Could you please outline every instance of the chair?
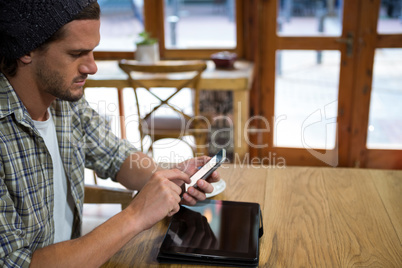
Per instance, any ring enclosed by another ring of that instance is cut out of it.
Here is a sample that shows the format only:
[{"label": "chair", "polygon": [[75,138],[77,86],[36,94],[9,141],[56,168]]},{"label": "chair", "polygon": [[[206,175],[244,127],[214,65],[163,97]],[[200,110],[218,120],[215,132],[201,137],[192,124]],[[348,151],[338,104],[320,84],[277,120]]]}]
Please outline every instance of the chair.
[{"label": "chair", "polygon": [[106,187],[95,185],[85,185],[85,192],[84,203],[90,203],[88,204],[94,203],[121,204],[122,209],[126,208],[129,205],[133,198],[133,191],[125,189]]},{"label": "chair", "polygon": [[[155,64],[146,64],[136,61],[131,61],[123,60],[119,62],[119,66],[128,76],[128,82],[134,90],[138,116],[139,128],[141,143],[141,150],[144,151],[144,137],[149,136],[151,140],[151,144],[148,151],[153,153],[153,145],[156,141],[167,138],[179,139],[187,143],[182,137],[189,135],[193,136],[195,140],[195,147],[190,145],[194,155],[199,154],[205,154],[206,143],[208,131],[205,129],[206,121],[199,118],[199,85],[201,74],[206,68],[206,63],[203,61],[161,61]],[[193,116],[186,113],[169,103],[170,100],[185,88],[189,88],[193,90]],[[143,88],[149,93],[160,102],[148,111],[143,112],[140,107],[140,100],[137,92],[139,88]],[[167,97],[163,98],[154,93],[154,88],[174,88],[174,92]],[[157,111],[162,107],[167,107],[174,111],[174,115],[158,114]]]}]

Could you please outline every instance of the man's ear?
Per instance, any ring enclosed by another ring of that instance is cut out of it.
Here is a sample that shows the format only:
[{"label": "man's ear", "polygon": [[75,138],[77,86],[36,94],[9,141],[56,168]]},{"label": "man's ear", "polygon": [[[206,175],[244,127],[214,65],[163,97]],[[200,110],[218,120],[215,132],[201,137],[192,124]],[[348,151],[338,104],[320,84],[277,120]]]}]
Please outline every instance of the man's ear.
[{"label": "man's ear", "polygon": [[27,54],[19,58],[20,61],[25,64],[30,64],[32,62],[32,58],[30,54]]}]

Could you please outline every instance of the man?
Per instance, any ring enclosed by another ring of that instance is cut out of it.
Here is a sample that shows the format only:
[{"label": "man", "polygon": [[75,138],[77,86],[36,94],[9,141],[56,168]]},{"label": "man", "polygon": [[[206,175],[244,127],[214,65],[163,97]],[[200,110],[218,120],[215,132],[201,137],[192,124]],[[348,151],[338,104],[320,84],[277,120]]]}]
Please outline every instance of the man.
[{"label": "man", "polygon": [[[181,200],[182,184],[190,182],[189,176],[209,158],[205,157],[189,160],[178,165],[178,169],[155,171],[153,165],[140,165],[145,162],[154,163],[146,155],[135,150],[129,143],[114,136],[103,119],[88,104],[83,97],[83,88],[87,75],[98,71],[93,56],[93,49],[99,44],[99,6],[95,0],[0,0],[0,203],[0,267],[98,267],[106,261],[134,236],[166,217],[175,214],[179,209],[180,201],[191,205],[206,198],[204,192],[210,192],[214,189],[209,182],[218,181],[220,176],[215,172],[208,181],[198,182],[199,191],[191,187]],[[80,226],[82,218],[85,167],[92,168],[102,177],[110,177],[128,188],[141,190],[128,207],[88,234],[80,238]]]}]

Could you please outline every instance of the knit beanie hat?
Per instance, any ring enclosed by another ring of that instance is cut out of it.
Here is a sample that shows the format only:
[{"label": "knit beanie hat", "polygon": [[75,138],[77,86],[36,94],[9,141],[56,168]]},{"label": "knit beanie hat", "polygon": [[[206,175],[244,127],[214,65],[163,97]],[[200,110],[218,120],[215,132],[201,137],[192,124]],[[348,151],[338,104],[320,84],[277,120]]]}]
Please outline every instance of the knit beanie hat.
[{"label": "knit beanie hat", "polygon": [[32,51],[41,45],[63,26],[72,20],[74,16],[90,4],[97,0],[0,0],[0,57],[5,57],[9,59],[16,59]]}]

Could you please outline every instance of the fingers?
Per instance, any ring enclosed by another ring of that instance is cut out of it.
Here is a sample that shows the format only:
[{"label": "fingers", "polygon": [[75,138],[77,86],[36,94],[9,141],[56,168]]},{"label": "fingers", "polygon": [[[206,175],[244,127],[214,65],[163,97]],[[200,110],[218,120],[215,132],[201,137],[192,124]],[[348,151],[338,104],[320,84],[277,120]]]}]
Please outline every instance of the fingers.
[{"label": "fingers", "polygon": [[[176,169],[171,169],[173,170],[166,170],[155,172],[151,179],[155,179],[166,180],[166,184],[170,185],[177,195],[181,195],[183,191],[184,183],[190,183],[191,181],[188,175],[181,171]],[[172,186],[174,185],[175,187]]]},{"label": "fingers", "polygon": [[220,176],[219,172],[215,171],[207,178],[207,180],[209,183],[218,182],[220,180]]},{"label": "fingers", "polygon": [[191,194],[185,193],[183,195],[182,204],[187,205],[194,206],[197,202],[198,201],[202,201],[206,199],[206,198],[205,194],[202,195],[205,197],[202,197],[202,196],[197,198],[197,199],[190,195]]},{"label": "fingers", "polygon": [[208,182],[204,180],[201,180],[197,181],[197,186],[196,188],[192,187],[189,187],[186,193],[183,194],[183,203],[187,205],[195,205],[197,201],[202,201],[206,199],[206,197],[205,193],[209,193],[213,192],[214,189],[212,185]]},{"label": "fingers", "polygon": [[[196,173],[198,167],[205,165],[212,157],[206,156],[200,156],[195,158],[185,161],[181,163],[176,167],[179,169],[174,169],[162,171],[164,177],[178,186],[183,186],[183,182],[188,184],[192,183],[189,175]],[[210,183],[219,181],[220,177],[219,172],[215,171],[208,177],[207,181],[203,180],[198,180],[196,188],[190,187],[187,192],[183,194],[182,203],[188,205],[195,205],[197,201],[201,201],[206,199],[205,193],[210,193],[213,191],[213,187]],[[180,194],[184,191],[179,187],[181,189],[175,188],[176,193]],[[175,210],[171,210],[168,215],[173,215]]]},{"label": "fingers", "polygon": [[172,216],[177,213],[180,209],[180,207],[179,202],[181,201],[177,202],[173,208],[167,213],[167,216],[171,217]]},{"label": "fingers", "polygon": [[201,156],[199,157],[193,158],[182,162],[177,165],[177,168],[190,175],[194,174],[197,170],[197,168],[202,166],[212,158],[208,156]]},{"label": "fingers", "polygon": [[191,180],[189,176],[185,173],[177,169],[170,169],[172,170],[167,170],[161,171],[159,172],[163,172],[163,176],[167,178],[169,180],[173,182],[177,185],[180,186],[184,183],[191,183]]},{"label": "fingers", "polygon": [[174,194],[166,199],[166,203],[172,203],[166,207],[168,207],[167,216],[171,216],[178,212],[180,208],[179,203],[180,205],[181,199],[181,195],[183,190],[182,187],[185,184],[182,182],[186,182],[191,181],[188,175],[176,169],[177,170],[166,170],[154,173],[155,178],[158,178],[162,180],[166,180],[165,183],[170,189],[174,191]]},{"label": "fingers", "polygon": [[[150,197],[154,198],[158,196],[162,198],[161,202],[165,208],[166,215],[170,216],[178,212],[180,208],[179,204],[181,200],[180,196],[182,192],[182,188],[179,186],[183,185],[183,181],[187,182],[190,181],[188,175],[178,170],[162,170],[154,173],[149,182],[152,186],[154,193],[149,193]],[[157,194],[157,196],[153,195]]]},{"label": "fingers", "polygon": [[203,180],[199,180],[197,183],[197,188],[191,187],[190,186],[187,192],[183,194],[183,203],[187,205],[195,205],[198,201],[202,201],[206,199],[206,197],[205,193],[211,193],[213,190],[213,186],[207,182]]},{"label": "fingers", "polygon": [[198,182],[197,180],[197,185],[198,189],[205,193],[211,193],[214,189],[214,187],[208,182],[204,180],[199,180]]}]

